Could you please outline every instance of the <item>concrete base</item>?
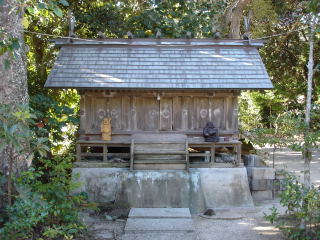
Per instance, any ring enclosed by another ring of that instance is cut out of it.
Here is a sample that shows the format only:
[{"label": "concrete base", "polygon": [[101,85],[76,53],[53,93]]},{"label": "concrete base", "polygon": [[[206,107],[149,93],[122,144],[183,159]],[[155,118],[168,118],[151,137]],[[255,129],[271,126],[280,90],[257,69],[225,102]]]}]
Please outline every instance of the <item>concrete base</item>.
[{"label": "concrete base", "polygon": [[127,220],[122,240],[146,240],[144,239],[161,240],[173,239],[178,240],[198,240],[195,230],[189,209],[187,208],[132,208],[130,211],[129,216]]},{"label": "concrete base", "polygon": [[81,174],[78,180],[84,184],[75,192],[87,192],[91,201],[100,202],[123,201],[129,203],[131,207],[162,208],[168,207],[177,208],[189,208],[192,213],[199,213],[208,208],[254,207],[248,184],[247,172],[245,168],[198,168],[190,169],[190,172],[174,170],[155,170],[135,171],[131,172],[127,169],[119,168],[73,168],[73,175]]}]

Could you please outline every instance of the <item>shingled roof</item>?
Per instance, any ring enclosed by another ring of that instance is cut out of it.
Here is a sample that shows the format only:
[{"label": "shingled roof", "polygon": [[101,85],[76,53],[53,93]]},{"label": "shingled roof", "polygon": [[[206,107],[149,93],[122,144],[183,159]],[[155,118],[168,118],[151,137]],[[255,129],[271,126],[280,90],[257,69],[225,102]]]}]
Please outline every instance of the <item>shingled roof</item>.
[{"label": "shingled roof", "polygon": [[64,39],[55,39],[55,44],[61,47],[60,51],[46,83],[44,87],[57,88],[74,88],[79,89],[83,88],[116,89],[232,89],[269,89],[273,87],[257,49],[263,46],[263,42],[259,41],[246,42],[237,40],[188,39],[119,39],[76,41],[70,42]]}]

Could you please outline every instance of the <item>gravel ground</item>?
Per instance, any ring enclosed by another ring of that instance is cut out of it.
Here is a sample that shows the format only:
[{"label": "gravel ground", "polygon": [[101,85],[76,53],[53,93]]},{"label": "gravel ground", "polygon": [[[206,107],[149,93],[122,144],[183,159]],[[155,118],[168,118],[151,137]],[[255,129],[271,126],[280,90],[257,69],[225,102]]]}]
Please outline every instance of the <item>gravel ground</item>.
[{"label": "gravel ground", "polygon": [[277,200],[267,201],[255,203],[255,208],[251,209],[238,209],[232,210],[234,214],[243,218],[236,220],[231,220],[225,219],[227,220],[205,219],[202,217],[197,215],[193,215],[193,219],[199,236],[199,240],[230,240],[228,239],[237,240],[278,240],[283,239],[281,232],[275,228],[264,219],[264,213],[270,213],[269,209],[273,206],[282,209]]},{"label": "gravel ground", "polygon": [[[218,218],[214,219],[210,219],[204,218],[198,215],[193,215],[193,220],[200,240],[283,240],[282,233],[264,219],[264,213],[269,213],[272,206],[276,206],[281,212],[284,212],[279,203],[279,199],[269,201],[255,202],[255,207],[250,209],[233,209],[229,211],[219,213]],[[89,226],[89,239],[102,240],[120,239],[124,228],[125,222],[120,222],[106,221],[103,217],[98,219],[92,218],[88,218]],[[294,173],[298,176],[302,177],[303,163],[300,153],[290,151],[286,149],[276,152],[275,165],[276,169],[285,169]],[[319,151],[315,153],[312,163],[311,161],[311,179],[314,184],[320,185],[320,156]]]},{"label": "gravel ground", "polygon": [[[304,169],[302,157],[301,153],[297,152],[294,152],[287,149],[283,149],[276,153],[275,164],[275,168],[278,169],[284,169],[288,171],[293,172],[298,176],[299,176],[302,181],[303,177],[303,173],[302,170]],[[316,185],[320,185],[320,151],[315,151],[313,155],[313,158],[311,164],[311,181]]]}]

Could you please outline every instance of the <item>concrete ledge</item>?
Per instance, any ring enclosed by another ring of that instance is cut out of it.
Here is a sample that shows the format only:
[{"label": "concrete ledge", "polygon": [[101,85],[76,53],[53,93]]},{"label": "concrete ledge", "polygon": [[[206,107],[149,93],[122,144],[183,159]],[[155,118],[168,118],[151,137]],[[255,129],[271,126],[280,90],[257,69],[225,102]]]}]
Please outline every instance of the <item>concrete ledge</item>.
[{"label": "concrete ledge", "polygon": [[189,219],[178,218],[178,219],[169,218],[155,219],[142,219],[136,218],[134,219],[128,218],[125,228],[125,233],[139,233],[145,231],[163,231],[168,232],[172,231],[177,232],[193,232],[195,229],[191,218]]},{"label": "concrete ledge", "polygon": [[73,168],[73,174],[81,174],[78,180],[84,184],[74,192],[87,192],[89,196],[89,201],[100,202],[122,201],[129,203],[131,207],[144,208],[189,208],[192,213],[199,213],[208,208],[252,207],[253,203],[249,188],[247,173],[245,168],[198,168],[192,169],[188,172],[181,170],[155,170],[135,171],[131,172],[127,169],[119,168]]},{"label": "concrete ledge", "polygon": [[150,232],[146,233],[136,233],[126,234],[122,236],[122,240],[198,240],[197,236],[193,232],[189,233],[184,232],[180,233],[174,232],[175,233],[161,232],[159,235],[159,232],[155,232],[151,233]]},{"label": "concrete ledge", "polygon": [[191,218],[191,216],[189,208],[132,208],[129,214],[129,218],[178,218]]}]

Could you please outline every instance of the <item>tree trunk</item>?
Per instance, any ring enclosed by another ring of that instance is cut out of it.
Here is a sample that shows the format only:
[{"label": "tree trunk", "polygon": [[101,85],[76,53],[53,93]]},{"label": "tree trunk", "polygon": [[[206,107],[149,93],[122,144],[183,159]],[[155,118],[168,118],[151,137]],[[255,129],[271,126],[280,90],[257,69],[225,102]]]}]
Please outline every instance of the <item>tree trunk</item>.
[{"label": "tree trunk", "polygon": [[308,137],[310,130],[310,117],[311,107],[312,89],[312,85],[314,70],[313,71],[314,65],[314,59],[313,61],[314,53],[314,43],[315,25],[315,21],[316,21],[314,16],[311,17],[310,24],[309,46],[308,74],[307,87],[306,115],[305,118],[306,127],[305,138],[304,155],[303,153],[304,161],[304,183],[307,188],[311,188],[310,173],[310,163],[312,159],[312,151],[311,146],[312,148],[310,141],[309,142]]},{"label": "tree trunk", "polygon": [[[8,52],[1,56],[0,57],[0,67],[1,71],[0,80],[0,104],[27,104],[29,99],[28,94],[27,84],[26,59],[25,51],[24,50],[25,46],[23,38],[23,28],[21,22],[23,14],[23,10],[18,12],[19,6],[18,0],[4,0],[0,8],[0,28],[4,29],[8,34],[8,35],[18,39],[21,47],[16,51],[17,57],[13,59],[9,56]],[[14,154],[13,160],[10,156],[12,151],[8,145],[0,155],[0,174],[9,175],[9,162],[12,160],[12,170],[14,174],[26,168],[28,164],[26,160],[26,156],[22,156]],[[5,70],[3,64],[5,59],[9,59],[11,62],[9,69]]]},{"label": "tree trunk", "polygon": [[246,7],[247,7],[251,0],[233,0],[232,2],[227,9],[225,15],[225,22],[228,29],[229,27],[229,38],[235,39],[239,39],[240,37],[240,33],[241,21],[243,18],[243,12]]}]

